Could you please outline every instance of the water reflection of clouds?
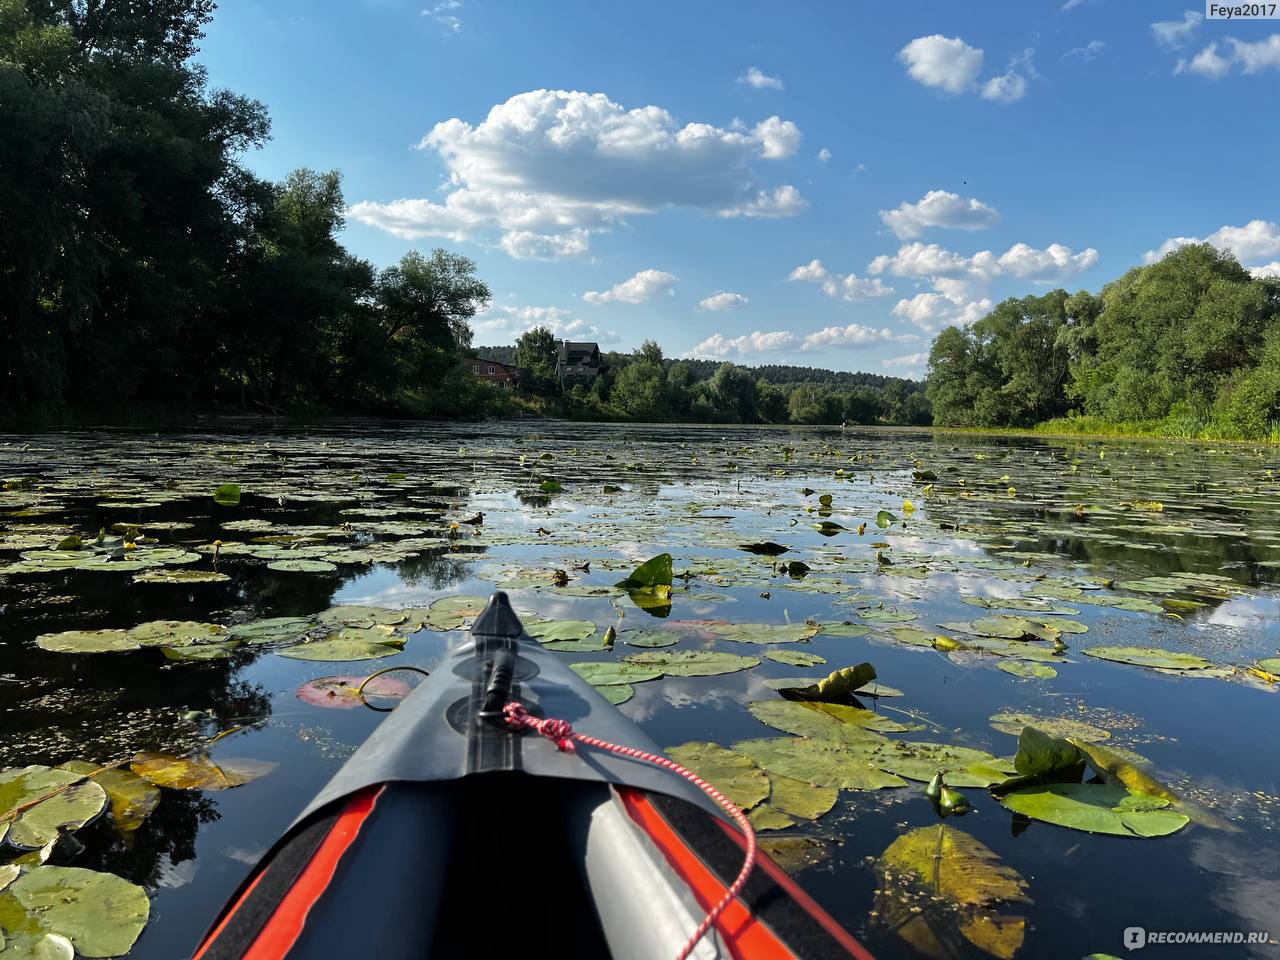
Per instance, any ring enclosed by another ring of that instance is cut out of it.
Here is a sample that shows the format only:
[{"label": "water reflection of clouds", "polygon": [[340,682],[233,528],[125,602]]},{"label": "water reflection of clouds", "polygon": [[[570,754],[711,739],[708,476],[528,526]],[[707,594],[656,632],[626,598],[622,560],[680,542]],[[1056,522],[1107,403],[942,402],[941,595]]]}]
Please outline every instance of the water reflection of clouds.
[{"label": "water reflection of clouds", "polygon": [[1212,626],[1255,627],[1261,624],[1273,627],[1280,622],[1280,598],[1272,597],[1235,597],[1220,604],[1211,610],[1205,618],[1196,621],[1196,625]]},{"label": "water reflection of clouds", "polygon": [[[1215,875],[1216,882],[1208,883],[1201,887],[1217,907],[1238,917],[1241,931],[1268,931],[1274,941],[1277,935],[1277,922],[1280,917],[1280,859],[1275,848],[1260,848],[1255,841],[1217,835],[1201,837],[1193,842],[1192,861],[1201,869]],[[1256,945],[1244,949],[1253,956],[1275,958],[1274,946]]]},{"label": "water reflection of clouds", "polygon": [[695,705],[740,713],[744,703],[752,700],[775,696],[762,677],[751,671],[719,677],[664,678],[663,680],[634,684],[635,696],[619,708],[633,720],[641,723],[668,708],[678,709]]}]

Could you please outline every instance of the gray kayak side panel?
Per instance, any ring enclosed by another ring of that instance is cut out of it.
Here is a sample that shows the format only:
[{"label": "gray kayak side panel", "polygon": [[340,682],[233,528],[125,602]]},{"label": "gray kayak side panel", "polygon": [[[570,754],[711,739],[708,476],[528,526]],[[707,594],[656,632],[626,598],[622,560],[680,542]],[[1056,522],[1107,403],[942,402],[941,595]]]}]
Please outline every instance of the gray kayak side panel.
[{"label": "gray kayak side panel", "polygon": [[504,650],[517,656],[510,699],[521,701],[533,714],[567,720],[578,732],[643,751],[661,753],[660,749],[634,724],[552,653],[528,636],[504,593],[498,592],[474,624],[469,640],[447,655],[428,678],[387,717],[298,818],[299,822],[320,808],[367,787],[393,781],[423,782],[453,780],[474,774],[500,772],[608,783],[674,796],[724,816],[719,807],[685,779],[653,765],[580,744],[576,753],[561,752],[552,741],[534,733],[514,734],[500,724],[477,718],[491,661]]}]

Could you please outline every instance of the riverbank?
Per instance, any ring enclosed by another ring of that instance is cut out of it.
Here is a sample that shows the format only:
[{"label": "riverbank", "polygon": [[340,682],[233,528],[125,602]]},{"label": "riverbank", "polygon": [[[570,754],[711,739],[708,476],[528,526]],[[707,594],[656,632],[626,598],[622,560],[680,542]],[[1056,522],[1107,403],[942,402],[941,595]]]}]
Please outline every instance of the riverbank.
[{"label": "riverbank", "polygon": [[1173,441],[1227,443],[1238,445],[1268,446],[1280,445],[1280,424],[1272,424],[1269,436],[1262,438],[1243,437],[1219,424],[1194,420],[1140,421],[1113,423],[1096,418],[1083,416],[1050,420],[1028,428],[973,427],[932,427],[941,434],[951,432],[972,435],[989,435],[1018,437],[1135,440],[1147,439]]}]

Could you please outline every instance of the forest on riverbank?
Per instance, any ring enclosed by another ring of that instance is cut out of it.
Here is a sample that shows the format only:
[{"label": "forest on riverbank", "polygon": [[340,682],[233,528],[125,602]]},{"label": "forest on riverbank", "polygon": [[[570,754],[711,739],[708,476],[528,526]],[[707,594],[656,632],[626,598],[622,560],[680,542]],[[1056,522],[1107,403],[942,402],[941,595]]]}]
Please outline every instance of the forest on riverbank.
[{"label": "forest on riverbank", "polygon": [[1168,254],[1157,262],[1132,269],[1096,293],[1055,290],[1043,295],[1008,299],[969,328],[946,328],[934,340],[930,354],[927,390],[936,426],[1034,428],[1048,432],[1280,440],[1280,279],[1254,276],[1231,255],[1206,244],[1190,244]]}]

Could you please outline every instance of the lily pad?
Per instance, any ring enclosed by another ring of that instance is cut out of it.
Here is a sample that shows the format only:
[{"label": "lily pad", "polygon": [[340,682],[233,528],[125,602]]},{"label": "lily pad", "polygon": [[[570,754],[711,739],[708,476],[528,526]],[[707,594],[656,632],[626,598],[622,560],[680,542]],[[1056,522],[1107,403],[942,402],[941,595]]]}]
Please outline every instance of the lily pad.
[{"label": "lily pad", "polygon": [[790,817],[807,820],[816,820],[831,810],[838,799],[838,789],[832,787],[820,786],[774,773],[769,773],[768,777],[771,789],[768,799],[769,806]]},{"label": "lily pad", "polygon": [[1148,647],[1124,646],[1105,646],[1085,649],[1080,652],[1088,656],[1112,661],[1162,669],[1179,671],[1211,668],[1215,665],[1207,659],[1188,653]]},{"label": "lily pad", "polygon": [[904,732],[920,728],[899,722],[872,711],[839,704],[796,702],[788,700],[765,700],[752,702],[747,706],[753,716],[765,724],[799,736],[815,737],[850,742],[877,742],[883,739],[876,734],[886,732]]},{"label": "lily pad", "polygon": [[363,706],[365,697],[403,699],[412,691],[411,686],[403,680],[391,675],[375,676],[365,684],[362,695],[357,695],[357,691],[366,680],[366,676],[350,675],[336,675],[316,678],[299,686],[296,692],[298,699],[315,706],[336,709],[353,709]]},{"label": "lily pad", "polygon": [[674,760],[709,782],[723,793],[742,810],[747,811],[770,796],[770,784],[768,776],[750,759],[714,743],[694,741],[666,749],[667,754]]},{"label": "lily pad", "polygon": [[1056,737],[1077,739],[1091,744],[1110,739],[1110,732],[1087,722],[1070,718],[1045,717],[1023,712],[1003,711],[989,717],[990,725],[995,729],[1018,737],[1025,727],[1031,727]]},{"label": "lily pad", "polygon": [[113,874],[74,867],[41,865],[18,877],[0,895],[0,919],[8,939],[5,952],[38,960],[60,960],[67,955],[58,942],[64,939],[82,957],[117,957],[129,952],[149,920],[150,902],[145,890]]},{"label": "lily pad", "polygon": [[[99,815],[106,805],[107,795],[102,786],[67,770],[34,765],[0,772],[0,815],[14,815],[0,823],[0,838],[21,849],[37,849],[58,838],[61,832],[77,830]],[[27,808],[14,814],[21,807]]]},{"label": "lily pad", "polygon": [[584,641],[595,635],[597,628],[595,622],[584,620],[563,620],[561,621],[543,621],[531,624],[527,628],[528,633],[533,637],[544,643],[555,641]]},{"label": "lily pad", "polygon": [[760,662],[759,658],[712,651],[680,651],[672,652],[654,651],[628,655],[623,658],[628,664],[644,668],[660,670],[663,674],[683,677],[720,675],[732,673],[758,666]]},{"label": "lily pad", "polygon": [[330,635],[324,639],[303,643],[277,651],[280,655],[293,659],[330,662],[351,662],[389,657],[398,653],[405,639],[389,635],[378,635],[366,636],[367,631],[344,630]]},{"label": "lily pad", "polygon": [[908,741],[885,741],[869,758],[870,762],[881,768],[909,779],[926,782],[939,772],[944,772],[947,785],[955,787],[987,787],[1002,782],[1015,772],[1012,763],[977,749],[941,743]]},{"label": "lily pad", "polygon": [[807,667],[827,663],[826,659],[818,655],[800,651],[783,650],[779,651],[770,650],[765,653],[765,657],[776,662],[794,666]]},{"label": "lily pad", "polygon": [[238,484],[228,483],[220,486],[215,489],[213,493],[214,502],[220,506],[228,507],[239,506],[241,499],[241,488]]},{"label": "lily pad", "polygon": [[855,750],[851,744],[834,740],[785,737],[747,740],[733,744],[734,749],[750,758],[766,771],[820,786],[856,790],[872,790],[906,786],[906,781],[869,763],[864,751]]},{"label": "lily pad", "polygon": [[252,781],[274,770],[277,763],[245,759],[214,761],[209,756],[197,755],[183,757],[153,752],[140,752],[133,757],[130,768],[134,773],[156,785],[173,789],[204,790],[230,789]]},{"label": "lily pad", "polygon": [[104,770],[98,765],[81,761],[72,761],[63,764],[58,768],[82,775],[96,774],[92,780],[104,789],[109,797],[113,823],[121,835],[127,835],[138,829],[160,802],[160,791],[153,784],[127,769],[118,767]]},{"label": "lily pad", "polygon": [[1047,664],[1020,660],[1011,660],[1003,659],[997,665],[998,669],[1018,677],[1038,679],[1051,679],[1057,676],[1057,670]]},{"label": "lily pad", "polygon": [[662,648],[676,645],[681,641],[678,634],[669,630],[632,630],[624,632],[617,637],[625,644],[633,647],[652,648]]},{"label": "lily pad", "polygon": [[643,682],[659,679],[663,674],[662,670],[642,664],[610,661],[601,662],[582,662],[570,664],[571,668],[589,684],[596,687]]},{"label": "lily pad", "polygon": [[663,553],[649,559],[639,566],[627,577],[617,582],[616,586],[628,589],[643,589],[664,586],[671,587],[673,579],[673,560],[671,554]]},{"label": "lily pad", "polygon": [[804,642],[816,634],[817,627],[807,624],[708,624],[706,630],[722,639],[736,642],[762,644]]},{"label": "lily pad", "polygon": [[1177,832],[1189,822],[1189,817],[1168,809],[1169,801],[1156,797],[1131,791],[1123,786],[1107,784],[1060,783],[1041,785],[1012,792],[999,799],[1006,807],[1029,818],[1087,832],[1139,837],[1159,837]]},{"label": "lily pad", "polygon": [[597,693],[609,702],[615,705],[619,705],[631,699],[634,694],[634,687],[629,683],[622,683],[594,687]]},{"label": "lily pad", "polygon": [[293,559],[291,558],[268,563],[267,568],[274,571],[300,573],[323,573],[336,571],[337,567],[334,563],[325,560],[302,558]]},{"label": "lily pad", "polygon": [[230,580],[229,575],[217,571],[205,570],[191,570],[185,569],[171,570],[162,568],[143,571],[133,577],[133,583],[156,583],[174,585],[189,585],[220,582],[226,582]]},{"label": "lily pad", "polygon": [[135,650],[139,649],[139,644],[128,636],[127,631],[114,629],[102,630],[77,630],[41,635],[36,638],[37,646],[47,651],[65,653],[97,653]]}]

